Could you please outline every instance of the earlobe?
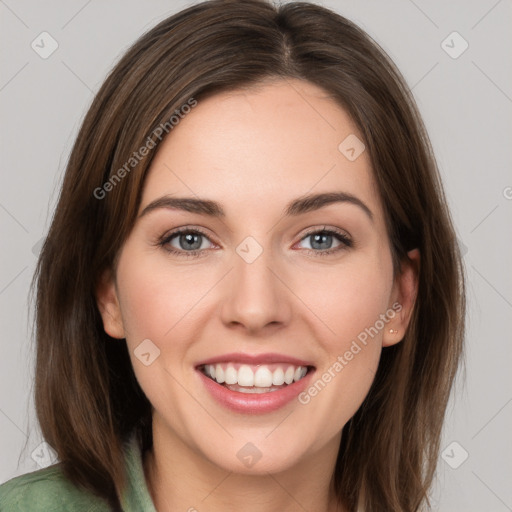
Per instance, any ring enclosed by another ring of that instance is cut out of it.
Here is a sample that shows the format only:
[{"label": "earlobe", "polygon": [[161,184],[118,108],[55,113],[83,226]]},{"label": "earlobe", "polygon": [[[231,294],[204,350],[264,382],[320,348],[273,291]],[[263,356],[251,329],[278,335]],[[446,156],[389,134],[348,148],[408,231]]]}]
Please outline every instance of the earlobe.
[{"label": "earlobe", "polygon": [[411,318],[418,290],[418,281],[420,265],[420,254],[419,249],[413,249],[407,253],[407,258],[402,262],[400,274],[396,276],[391,300],[392,308],[395,312],[395,316],[387,324],[384,331],[382,341],[383,346],[388,346],[393,345],[399,342],[403,339]]},{"label": "earlobe", "polygon": [[115,280],[110,269],[107,269],[101,276],[96,287],[96,300],[103,322],[104,329],[107,334],[114,338],[122,339],[125,338],[125,334],[117,292],[115,284]]}]

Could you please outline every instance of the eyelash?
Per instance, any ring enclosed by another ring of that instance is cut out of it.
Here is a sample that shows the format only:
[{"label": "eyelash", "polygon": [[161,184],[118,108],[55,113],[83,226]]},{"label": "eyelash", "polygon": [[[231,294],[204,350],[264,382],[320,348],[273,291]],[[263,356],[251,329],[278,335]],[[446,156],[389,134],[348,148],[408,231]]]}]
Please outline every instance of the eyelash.
[{"label": "eyelash", "polygon": [[[192,257],[200,257],[202,252],[206,251],[206,249],[198,249],[191,251],[187,251],[172,249],[166,247],[169,242],[178,235],[185,233],[190,234],[196,234],[201,235],[210,240],[207,234],[201,230],[197,228],[192,229],[187,227],[179,228],[172,232],[164,235],[158,240],[157,245],[162,247],[168,252],[174,255],[187,258]],[[332,235],[342,243],[342,245],[335,248],[323,250],[304,249],[309,253],[314,253],[315,256],[328,256],[345,249],[353,247],[353,241],[346,235],[342,232],[334,229],[327,229],[324,225],[324,229],[314,229],[308,232],[302,237],[300,241],[305,239],[314,234],[323,234]]]}]

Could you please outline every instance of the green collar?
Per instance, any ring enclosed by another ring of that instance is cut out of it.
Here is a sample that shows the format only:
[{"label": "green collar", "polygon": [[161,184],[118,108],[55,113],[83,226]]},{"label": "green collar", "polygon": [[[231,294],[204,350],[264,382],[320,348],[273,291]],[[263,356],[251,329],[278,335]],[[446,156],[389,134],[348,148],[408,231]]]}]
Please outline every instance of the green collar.
[{"label": "green collar", "polygon": [[125,447],[125,453],[126,467],[128,480],[126,488],[122,498],[122,507],[125,512],[157,512],[155,508],[147,486],[144,473],[142,455],[140,447],[134,434],[133,433]]}]

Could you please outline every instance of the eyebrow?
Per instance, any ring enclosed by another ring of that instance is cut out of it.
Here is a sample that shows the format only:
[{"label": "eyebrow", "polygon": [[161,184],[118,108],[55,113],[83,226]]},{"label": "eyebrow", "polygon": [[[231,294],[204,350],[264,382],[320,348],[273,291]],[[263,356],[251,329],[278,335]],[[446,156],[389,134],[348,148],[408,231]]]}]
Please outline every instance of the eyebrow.
[{"label": "eyebrow", "polygon": [[[361,200],[354,195],[344,192],[329,192],[327,193],[312,194],[300,197],[290,202],[286,207],[284,211],[285,217],[296,216],[320,209],[321,208],[334,203],[347,203],[355,205],[362,209],[373,223],[374,218],[373,214],[369,207]],[[192,198],[190,197],[174,197],[165,195],[159,198],[147,205],[139,215],[139,219],[152,211],[163,208],[180,210],[184,211],[208,216],[216,218],[225,218],[225,211],[219,203],[212,200]]]}]

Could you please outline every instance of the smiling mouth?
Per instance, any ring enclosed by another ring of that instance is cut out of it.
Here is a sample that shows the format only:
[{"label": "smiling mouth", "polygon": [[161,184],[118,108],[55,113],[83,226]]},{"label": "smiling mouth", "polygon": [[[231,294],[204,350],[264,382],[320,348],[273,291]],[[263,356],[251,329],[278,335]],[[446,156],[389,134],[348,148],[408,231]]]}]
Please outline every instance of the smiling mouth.
[{"label": "smiling mouth", "polygon": [[277,391],[303,379],[309,373],[315,369],[311,366],[300,366],[284,363],[286,364],[279,363],[255,365],[232,363],[219,363],[203,365],[198,368],[201,372],[216,383],[225,387],[230,390],[245,393],[265,393]]}]

